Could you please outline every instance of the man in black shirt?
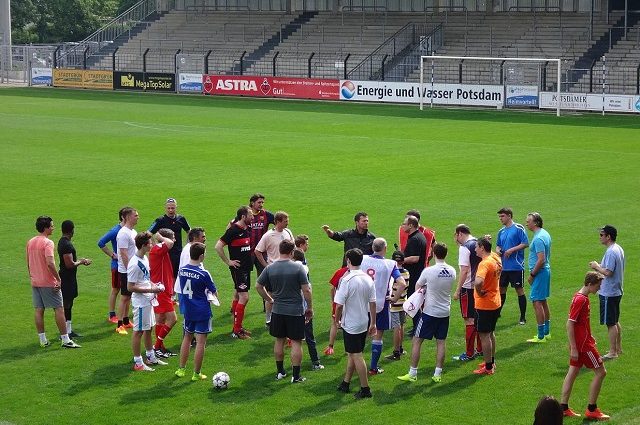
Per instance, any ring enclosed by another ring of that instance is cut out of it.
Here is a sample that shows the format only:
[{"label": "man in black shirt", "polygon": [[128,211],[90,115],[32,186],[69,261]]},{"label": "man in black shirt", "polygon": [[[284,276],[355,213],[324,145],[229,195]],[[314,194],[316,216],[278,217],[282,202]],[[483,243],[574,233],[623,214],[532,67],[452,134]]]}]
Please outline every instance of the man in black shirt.
[{"label": "man in black shirt", "polygon": [[[404,264],[405,269],[409,272],[409,284],[407,290],[407,297],[414,293],[416,283],[422,272],[425,267],[426,259],[426,252],[427,242],[425,237],[419,230],[419,221],[415,216],[409,215],[405,217],[401,226],[403,231],[408,234],[408,237],[404,252],[405,257]],[[418,321],[421,316],[418,313],[413,319],[414,327],[409,331],[409,335],[413,336],[414,331]]]},{"label": "man in black shirt", "polygon": [[177,276],[182,248],[182,229],[188,234],[190,227],[185,217],[181,215],[177,214],[177,201],[173,198],[168,198],[165,203],[165,215],[157,218],[152,224],[148,230],[154,234],[161,228],[166,228],[172,230],[175,236],[175,242],[169,253],[173,269],[174,280]]},{"label": "man in black shirt", "polygon": [[[357,248],[361,250],[366,255],[373,255],[372,243],[376,236],[368,231],[368,226],[369,220],[366,212],[359,212],[354,216],[355,225],[355,229],[350,229],[340,232],[333,232],[328,225],[323,225],[322,228],[324,230],[328,237],[336,241],[344,241],[344,252],[346,252],[350,249]],[[346,258],[343,257],[343,267],[346,267]]]},{"label": "man in black shirt", "polygon": [[74,223],[70,220],[64,220],[61,226],[63,235],[59,241],[57,248],[60,262],[59,265],[59,273],[61,280],[61,286],[67,331],[70,338],[76,338],[81,336],[72,331],[72,313],[73,301],[78,295],[78,290],[76,274],[78,265],[83,265],[87,266],[91,264],[91,260],[83,258],[77,259],[76,251],[74,246],[71,241],[74,234]]}]

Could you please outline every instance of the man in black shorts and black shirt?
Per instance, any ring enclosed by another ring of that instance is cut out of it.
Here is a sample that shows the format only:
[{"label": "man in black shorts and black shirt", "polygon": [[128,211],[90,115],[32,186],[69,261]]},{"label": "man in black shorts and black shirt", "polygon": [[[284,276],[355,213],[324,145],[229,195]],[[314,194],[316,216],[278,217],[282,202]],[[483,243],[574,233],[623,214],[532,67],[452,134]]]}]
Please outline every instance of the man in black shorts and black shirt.
[{"label": "man in black shorts and black shirt", "polygon": [[179,268],[181,252],[183,247],[182,242],[182,229],[185,233],[189,233],[190,227],[185,217],[177,213],[177,201],[173,198],[168,198],[165,203],[165,209],[166,213],[162,216],[157,218],[152,224],[148,230],[154,235],[159,229],[166,228],[172,230],[175,236],[175,242],[173,246],[169,251],[170,258],[172,263],[174,279],[176,278]]},{"label": "man in black shorts and black shirt", "polygon": [[[250,227],[253,217],[250,207],[244,206],[239,208],[235,218],[224,234],[218,241],[215,246],[216,251],[223,262],[229,267],[235,288],[234,300],[232,305],[232,309],[234,317],[232,336],[239,339],[246,339],[250,338],[250,332],[243,328],[242,324],[244,316],[245,308],[249,298],[248,292],[250,287],[250,274],[253,264],[253,259],[251,254]],[[224,245],[228,245],[229,258],[224,254]]]},{"label": "man in black shorts and black shirt", "polygon": [[[340,232],[335,232],[327,225],[323,225],[322,228],[330,239],[344,242],[344,252],[354,248],[360,249],[364,255],[372,255],[373,253],[372,244],[376,236],[368,231],[369,218],[366,212],[358,212],[354,217],[355,225],[355,229],[350,229]],[[342,266],[346,267],[346,257],[343,257],[343,262]]]},{"label": "man in black shorts and black shirt", "polygon": [[[408,234],[408,237],[404,252],[405,257],[404,262],[404,267],[409,273],[409,282],[407,290],[407,297],[414,293],[417,281],[425,267],[426,261],[426,252],[427,242],[425,236],[419,230],[419,221],[415,216],[407,215],[401,225],[404,232]],[[416,324],[421,316],[417,313],[413,319],[414,328],[409,331],[409,335],[413,336]]]}]

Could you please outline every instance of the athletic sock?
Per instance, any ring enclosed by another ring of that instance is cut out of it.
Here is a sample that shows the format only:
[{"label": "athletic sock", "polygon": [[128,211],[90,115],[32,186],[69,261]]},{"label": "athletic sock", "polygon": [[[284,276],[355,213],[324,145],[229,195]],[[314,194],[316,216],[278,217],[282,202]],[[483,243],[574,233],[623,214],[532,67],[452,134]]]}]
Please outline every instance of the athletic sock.
[{"label": "athletic sock", "polygon": [[124,326],[123,325],[123,320],[118,320],[117,328],[118,327]]},{"label": "athletic sock", "polygon": [[544,323],[544,335],[546,335],[550,334],[550,320],[546,320]]},{"label": "athletic sock", "polygon": [[110,311],[109,313],[109,317],[111,318],[116,316],[115,311]]},{"label": "athletic sock", "polygon": [[238,303],[235,309],[234,321],[233,330],[234,333],[238,333],[241,331],[244,315],[245,309],[245,305],[243,304]]},{"label": "athletic sock", "polygon": [[232,303],[231,309],[231,313],[234,314],[235,314],[236,309],[238,302],[238,300],[234,299]]},{"label": "athletic sock", "polygon": [[537,327],[537,335],[538,339],[543,339],[545,335],[545,330],[544,332],[545,327],[544,324],[538,324]]},{"label": "athletic sock", "polygon": [[71,320],[67,320],[66,323],[67,334],[71,333],[72,331],[72,322]]},{"label": "athletic sock", "polygon": [[372,370],[377,369],[379,359],[382,353],[383,344],[383,340],[372,340],[372,343],[371,348],[372,354],[370,368]]},{"label": "athletic sock", "polygon": [[154,361],[156,360],[156,358],[154,350],[145,350],[146,357],[151,360]]},{"label": "athletic sock", "polygon": [[131,322],[130,321],[128,316],[124,316],[123,320],[123,324],[126,325],[127,325]]},{"label": "athletic sock", "polygon": [[141,356],[134,356],[133,359],[135,363],[135,364],[140,366],[143,365],[143,360]]},{"label": "athletic sock", "polygon": [[418,368],[416,367],[410,367],[409,371],[409,375],[412,377],[417,377]]},{"label": "athletic sock", "polygon": [[568,403],[561,403],[560,405],[563,411],[568,410],[569,408]]},{"label": "athletic sock", "polygon": [[292,366],[293,372],[293,376],[294,380],[297,380],[300,376],[300,366]]},{"label": "athletic sock", "polygon": [[476,328],[476,350],[478,353],[483,352],[483,349],[481,339],[479,334]]},{"label": "athletic sock", "polygon": [[64,333],[66,334],[61,334],[61,339],[63,344],[69,343],[71,341],[68,335],[68,334]]},{"label": "athletic sock", "polygon": [[471,357],[474,353],[474,345],[476,337],[476,332],[475,327],[472,323],[471,325],[466,325],[465,330],[466,352],[467,356]]},{"label": "athletic sock", "polygon": [[588,409],[590,412],[594,412],[597,408],[597,404],[588,404]]},{"label": "athletic sock", "polygon": [[442,372],[442,368],[436,367],[434,371],[434,376],[441,376]]},{"label": "athletic sock", "polygon": [[284,368],[284,361],[276,361],[277,371],[278,373],[282,374],[286,374],[286,372]]},{"label": "athletic sock", "polygon": [[38,333],[39,340],[41,344],[45,344],[47,341],[46,335],[43,331],[43,333]]},{"label": "athletic sock", "polygon": [[163,341],[169,330],[168,326],[167,326],[163,324],[157,324],[155,328],[156,334],[156,341],[154,345],[154,349],[159,349],[164,346],[163,345]]},{"label": "athletic sock", "polygon": [[524,294],[518,296],[518,300],[520,312],[521,320],[525,320],[526,314],[527,304],[527,300],[525,295]]},{"label": "athletic sock", "polygon": [[490,362],[486,363],[486,367],[485,365],[486,370],[492,370],[493,368],[493,362]]}]

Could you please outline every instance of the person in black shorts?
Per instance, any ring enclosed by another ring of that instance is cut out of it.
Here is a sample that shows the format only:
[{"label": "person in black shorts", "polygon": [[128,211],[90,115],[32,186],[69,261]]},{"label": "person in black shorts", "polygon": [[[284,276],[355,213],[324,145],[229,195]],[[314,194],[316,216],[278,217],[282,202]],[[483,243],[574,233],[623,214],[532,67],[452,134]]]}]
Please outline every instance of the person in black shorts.
[{"label": "person in black shorts", "polygon": [[177,201],[173,198],[167,198],[165,205],[165,214],[154,221],[148,230],[154,235],[159,229],[166,228],[172,230],[175,236],[175,242],[169,253],[173,269],[174,279],[176,279],[179,268],[181,252],[183,247],[182,242],[182,229],[187,234],[191,228],[185,217],[177,213]]}]

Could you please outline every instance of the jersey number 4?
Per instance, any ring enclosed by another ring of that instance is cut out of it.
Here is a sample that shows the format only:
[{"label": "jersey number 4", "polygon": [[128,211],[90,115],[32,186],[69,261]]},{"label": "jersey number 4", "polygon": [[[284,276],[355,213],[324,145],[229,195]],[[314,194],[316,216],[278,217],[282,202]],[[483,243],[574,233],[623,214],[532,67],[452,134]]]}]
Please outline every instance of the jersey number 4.
[{"label": "jersey number 4", "polygon": [[187,279],[183,288],[182,289],[182,293],[183,295],[187,295],[189,299],[192,299],[193,295],[193,291],[191,285],[191,280],[189,279]]}]

